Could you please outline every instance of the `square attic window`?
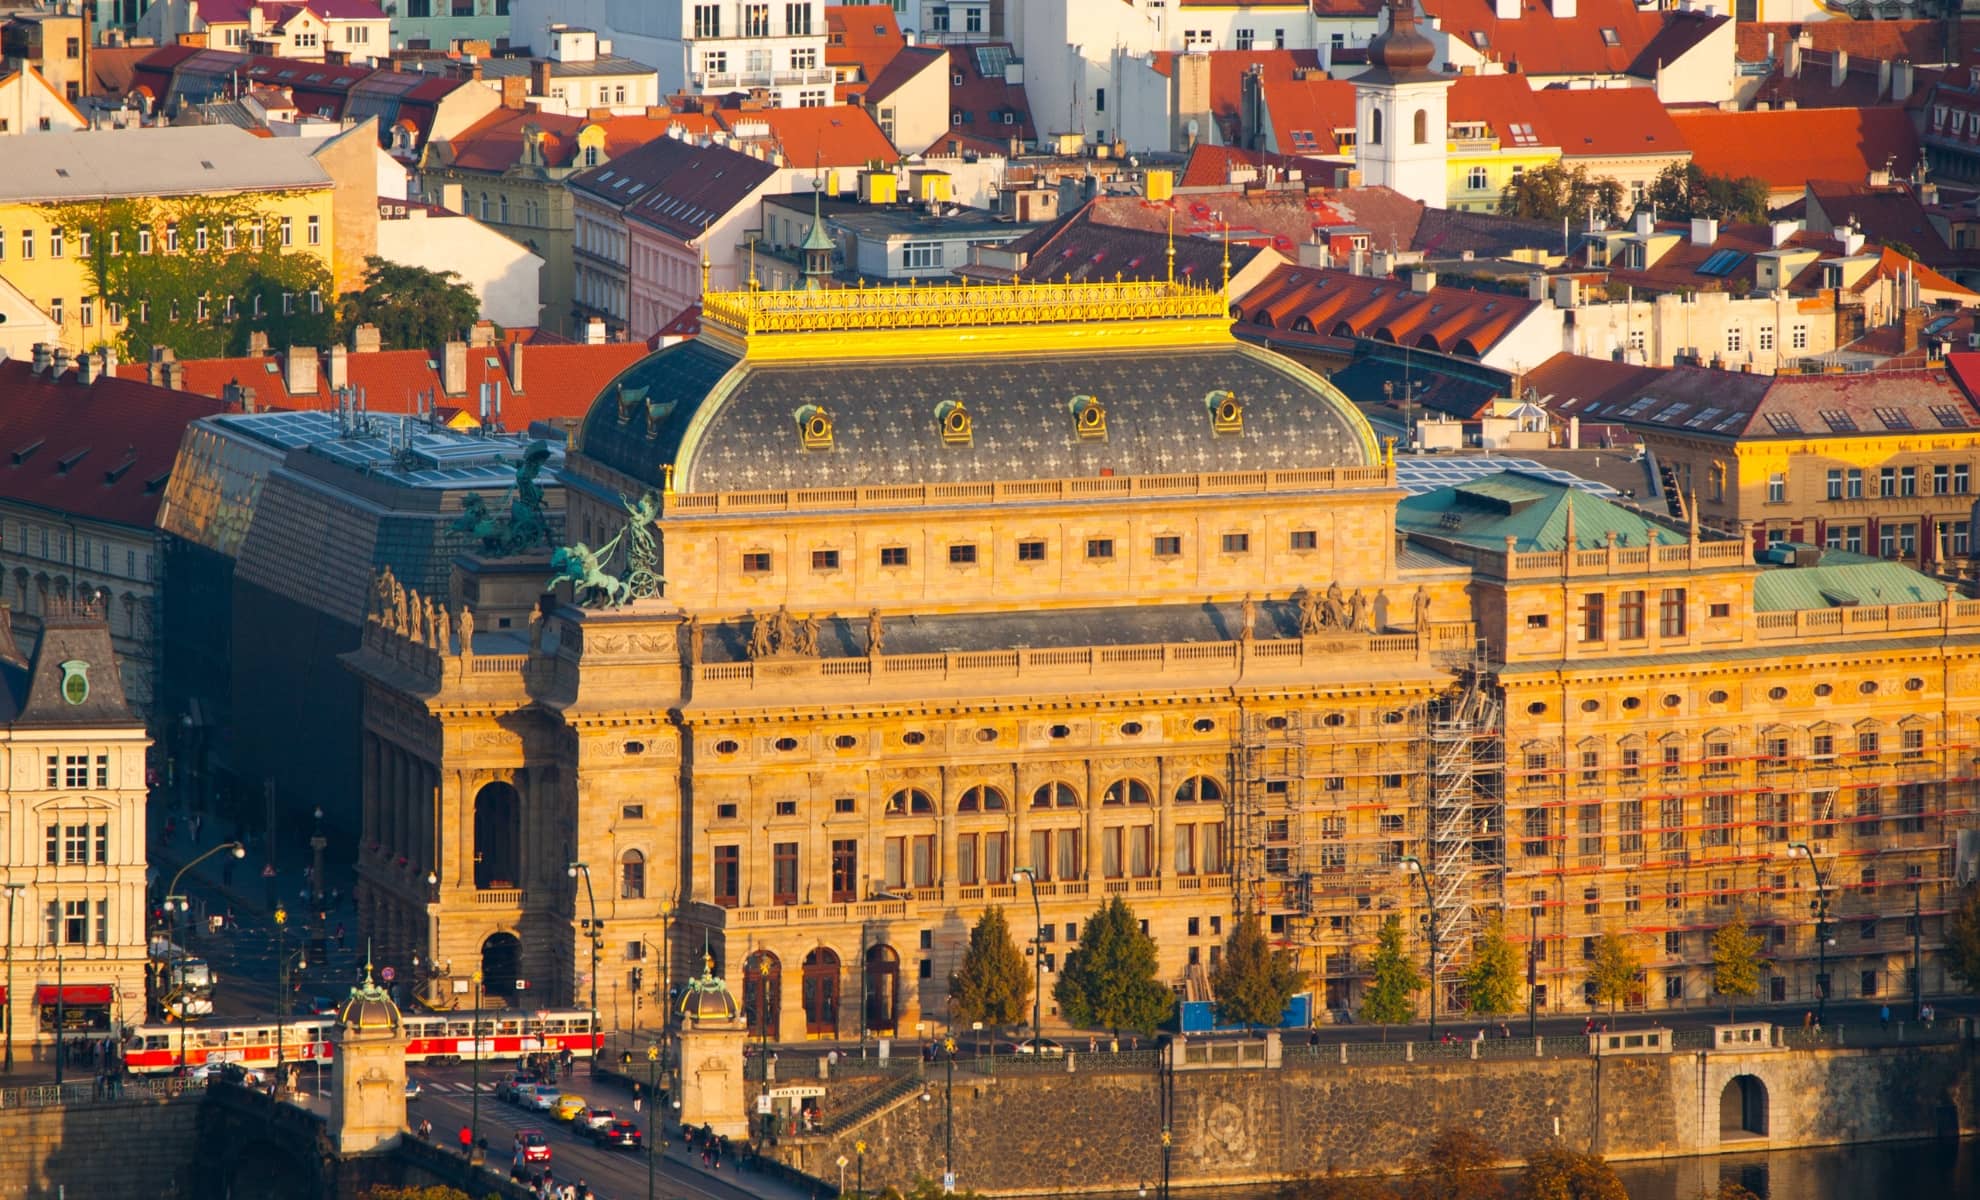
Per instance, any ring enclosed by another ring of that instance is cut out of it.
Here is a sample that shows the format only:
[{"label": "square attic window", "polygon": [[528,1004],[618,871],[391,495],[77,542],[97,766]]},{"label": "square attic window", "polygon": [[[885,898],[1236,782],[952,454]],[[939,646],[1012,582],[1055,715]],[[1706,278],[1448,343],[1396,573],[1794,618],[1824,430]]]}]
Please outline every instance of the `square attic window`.
[{"label": "square attic window", "polygon": [[1604,45],[1612,47],[1619,46],[1620,42],[1618,31],[1613,27],[1602,27],[1600,32]]}]

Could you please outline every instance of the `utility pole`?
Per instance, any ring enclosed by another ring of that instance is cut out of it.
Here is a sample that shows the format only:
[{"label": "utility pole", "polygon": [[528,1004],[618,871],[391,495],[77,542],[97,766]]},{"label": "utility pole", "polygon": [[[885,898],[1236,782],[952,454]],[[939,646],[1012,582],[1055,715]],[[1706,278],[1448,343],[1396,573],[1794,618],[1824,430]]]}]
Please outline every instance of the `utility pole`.
[{"label": "utility pole", "polygon": [[1539,905],[1535,903],[1529,906],[1530,920],[1530,931],[1527,979],[1529,991],[1529,1037],[1537,1037],[1537,962],[1540,948],[1538,934]]}]

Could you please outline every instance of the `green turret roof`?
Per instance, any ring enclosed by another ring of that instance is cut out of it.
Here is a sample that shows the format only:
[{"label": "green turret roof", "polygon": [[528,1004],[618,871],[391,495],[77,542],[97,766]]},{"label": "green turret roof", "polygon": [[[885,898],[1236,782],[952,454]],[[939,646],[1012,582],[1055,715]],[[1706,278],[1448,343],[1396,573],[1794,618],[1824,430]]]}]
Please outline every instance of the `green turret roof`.
[{"label": "green turret roof", "polygon": [[1514,539],[1517,552],[1560,550],[1566,548],[1571,530],[1577,549],[1605,548],[1610,532],[1623,547],[1683,543],[1685,536],[1645,515],[1581,490],[1535,476],[1510,471],[1406,498],[1398,505],[1397,524],[1405,533],[1418,533],[1502,551],[1509,536]]}]

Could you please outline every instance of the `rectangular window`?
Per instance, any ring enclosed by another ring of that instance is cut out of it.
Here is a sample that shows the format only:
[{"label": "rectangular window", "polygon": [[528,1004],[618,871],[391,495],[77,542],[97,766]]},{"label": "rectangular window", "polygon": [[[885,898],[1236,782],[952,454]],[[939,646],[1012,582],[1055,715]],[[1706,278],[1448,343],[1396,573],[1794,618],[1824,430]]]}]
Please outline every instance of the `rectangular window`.
[{"label": "rectangular window", "polygon": [[72,789],[83,789],[89,787],[89,757],[85,755],[69,755],[64,757],[64,777],[65,787]]},{"label": "rectangular window", "polygon": [[1056,836],[1058,877],[1062,879],[1071,880],[1081,878],[1082,870],[1078,830],[1058,830]]},{"label": "rectangular window", "polygon": [[58,865],[60,849],[60,826],[56,824],[50,824],[45,827],[45,856],[44,861],[46,865]]},{"label": "rectangular window", "polygon": [[851,902],[857,900],[858,873],[858,842],[854,839],[835,839],[831,845],[831,900],[836,903]]},{"label": "rectangular window", "polygon": [[1624,591],[1619,595],[1618,618],[1618,636],[1624,640],[1640,640],[1645,636],[1644,619],[1645,593],[1641,591]]},{"label": "rectangular window", "polygon": [[89,825],[64,825],[63,830],[63,861],[65,865],[86,865],[88,861],[90,830]]},{"label": "rectangular window", "polygon": [[1826,473],[1826,499],[1833,501],[1843,499],[1843,481],[1844,475],[1842,469],[1829,469]]},{"label": "rectangular window", "polygon": [[786,20],[786,34],[793,37],[810,36],[812,29],[810,4],[804,0],[785,4]]},{"label": "rectangular window", "polygon": [[941,268],[944,264],[944,245],[940,242],[926,241],[922,242],[907,242],[902,244],[903,270],[927,270]]},{"label": "rectangular window", "polygon": [[772,556],[770,552],[747,552],[742,555],[742,569],[744,573],[753,574],[766,573],[772,570]]},{"label": "rectangular window", "polygon": [[907,547],[903,546],[883,547],[880,551],[880,565],[884,567],[906,567],[909,563],[909,552]]},{"label": "rectangular window", "polygon": [[1685,848],[1685,802],[1681,799],[1670,798],[1660,801],[1659,814],[1661,832],[1659,849],[1669,852],[1682,852]]},{"label": "rectangular window", "polygon": [[1579,806],[1579,838],[1578,853],[1585,856],[1598,856],[1602,853],[1603,811],[1600,803]]},{"label": "rectangular window", "polygon": [[778,905],[795,905],[798,901],[798,842],[781,842],[773,844],[772,861],[772,903]]},{"label": "rectangular window", "polygon": [[958,883],[966,886],[978,884],[977,861],[978,834],[963,834],[958,836],[956,843],[956,875]]},{"label": "rectangular window", "polygon": [[1643,801],[1639,799],[1622,800],[1618,805],[1618,851],[1625,854],[1637,854],[1643,851]]},{"label": "rectangular window", "polygon": [[1686,631],[1686,589],[1682,588],[1662,588],[1660,603],[1660,636],[1664,638],[1682,638]]},{"label": "rectangular window", "polygon": [[[321,245],[320,216],[311,215],[306,218],[306,240],[308,245]],[[202,228],[201,233],[202,241],[205,235]]]},{"label": "rectangular window", "polygon": [[812,570],[817,571],[834,571],[840,568],[840,552],[835,549],[825,549],[812,551]]},{"label": "rectangular window", "polygon": [[63,902],[63,918],[62,941],[68,945],[86,945],[89,908],[88,900],[69,900]]},{"label": "rectangular window", "polygon": [[1605,596],[1601,593],[1584,594],[1582,609],[1582,641],[1599,642],[1604,640],[1606,636]]},{"label": "rectangular window", "polygon": [[1111,560],[1114,556],[1114,543],[1112,539],[1102,538],[1088,539],[1086,546],[1086,556],[1088,560]]},{"label": "rectangular window", "polygon": [[109,861],[109,824],[96,824],[93,828],[93,862],[97,865],[107,865]]},{"label": "rectangular window", "polygon": [[714,902],[719,906],[729,908],[738,907],[740,891],[740,847],[735,845],[718,845],[713,848],[713,890]]},{"label": "rectangular window", "polygon": [[1153,539],[1153,554],[1157,557],[1178,557],[1182,552],[1182,540],[1180,536],[1158,536]]},{"label": "rectangular window", "polygon": [[721,6],[717,4],[696,4],[694,8],[694,29],[696,38],[714,38],[720,36],[720,20]]},{"label": "rectangular window", "polygon": [[741,9],[743,30],[742,35],[748,38],[767,38],[770,34],[769,4],[765,3],[745,3]]},{"label": "rectangular window", "polygon": [[1883,498],[1888,498],[1897,496],[1897,469],[1893,467],[1879,468],[1878,485],[1878,495]]},{"label": "rectangular window", "polygon": [[1221,536],[1221,549],[1224,554],[1239,554],[1248,553],[1249,547],[1249,535],[1245,533],[1226,533]]},{"label": "rectangular window", "polygon": [[99,899],[94,902],[94,944],[100,945],[108,945],[109,909],[109,901],[105,899]]},{"label": "rectangular window", "polygon": [[54,227],[49,230],[49,248],[50,256],[54,258],[63,258],[65,249],[65,231],[60,227]]},{"label": "rectangular window", "polygon": [[1774,472],[1769,475],[1767,482],[1767,502],[1775,504],[1785,503],[1787,499],[1787,476],[1785,472]]},{"label": "rectangular window", "polygon": [[[1019,541],[1017,545],[1017,557],[1020,562],[1043,562],[1046,558],[1046,544],[1044,540],[1029,539]],[[1090,553],[1091,543],[1089,543],[1089,557]]]},{"label": "rectangular window", "polygon": [[51,321],[58,326],[65,323],[65,309],[63,297],[55,297],[49,301],[49,313]]},{"label": "rectangular window", "polygon": [[1030,864],[1039,881],[1043,882],[1052,880],[1051,835],[1050,831],[1033,830],[1031,834],[1030,857]]},{"label": "rectangular window", "polygon": [[1708,847],[1721,847],[1732,845],[1733,798],[1730,794],[1707,795],[1704,802],[1704,819],[1705,827],[1701,834],[1701,843]]},{"label": "rectangular window", "polygon": [[1297,530],[1291,532],[1289,536],[1289,549],[1296,551],[1313,550],[1317,548],[1317,531],[1309,530]]},{"label": "rectangular window", "polygon": [[279,239],[278,244],[283,247],[290,247],[293,243],[293,221],[291,217],[284,216],[279,219]]},{"label": "rectangular window", "polygon": [[953,565],[974,565],[977,560],[977,546],[968,542],[949,545],[949,562]]}]

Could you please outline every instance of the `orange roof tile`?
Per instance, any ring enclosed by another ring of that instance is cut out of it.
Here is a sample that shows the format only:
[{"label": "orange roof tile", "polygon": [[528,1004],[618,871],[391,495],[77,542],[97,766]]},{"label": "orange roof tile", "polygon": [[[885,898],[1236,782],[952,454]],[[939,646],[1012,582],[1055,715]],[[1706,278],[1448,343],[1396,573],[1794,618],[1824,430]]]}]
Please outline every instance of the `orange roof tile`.
[{"label": "orange roof tile", "polygon": [[854,68],[856,81],[871,81],[905,44],[891,5],[885,2],[829,5],[824,12],[828,39],[824,58],[828,66]]},{"label": "orange roof tile", "polygon": [[1961,61],[1961,47],[1980,46],[1980,21],[1945,22],[1941,20],[1860,20],[1837,19],[1800,22],[1738,22],[1735,32],[1737,60],[1744,62],[1763,62],[1771,55],[1776,62],[1785,59],[1787,43],[1798,35],[1808,37],[1808,49],[1826,52],[1844,50],[1854,59],[1893,60],[1903,58],[1919,64]]},{"label": "orange roof tile", "polygon": [[841,105],[823,107],[766,109],[754,111],[719,110],[716,116],[733,134],[748,139],[759,121],[768,131],[764,138],[782,152],[789,166],[857,167],[873,161],[895,162],[901,156],[866,109]]},{"label": "orange roof tile", "polygon": [[1366,337],[1479,359],[1540,303],[1523,297],[1440,285],[1419,293],[1391,278],[1354,275],[1347,271],[1288,265],[1276,270],[1233,307],[1241,330],[1264,328],[1274,330],[1273,340],[1332,339]]},{"label": "orange roof tile", "polygon": [[1919,140],[1907,113],[1900,109],[1806,109],[1758,112],[1725,112],[1717,110],[1672,110],[1671,115],[1697,166],[1711,174],[1761,178],[1774,190],[1798,189],[1811,179],[1862,179],[1889,164],[1895,174],[1910,175],[1920,156]]},{"label": "orange roof tile", "polygon": [[1651,88],[1621,87],[1586,90],[1550,88],[1533,92],[1533,99],[1542,119],[1541,133],[1546,142],[1561,148],[1565,158],[1640,155],[1668,156],[1682,153],[1688,148],[1684,135]]},{"label": "orange roof tile", "polygon": [[1504,21],[1496,17],[1494,0],[1423,0],[1422,9],[1453,36],[1462,39],[1484,56],[1534,76],[1643,74],[1655,66],[1641,62],[1654,43],[1659,43],[1657,55],[1667,63],[1730,17],[1639,9],[1632,0],[1578,0],[1576,16],[1557,19],[1546,0],[1523,0],[1518,17]]},{"label": "orange roof tile", "polygon": [[1333,155],[1342,153],[1335,131],[1355,128],[1355,86],[1350,82],[1311,74],[1301,78],[1260,78],[1260,88],[1271,124],[1277,150],[1282,154]]}]

